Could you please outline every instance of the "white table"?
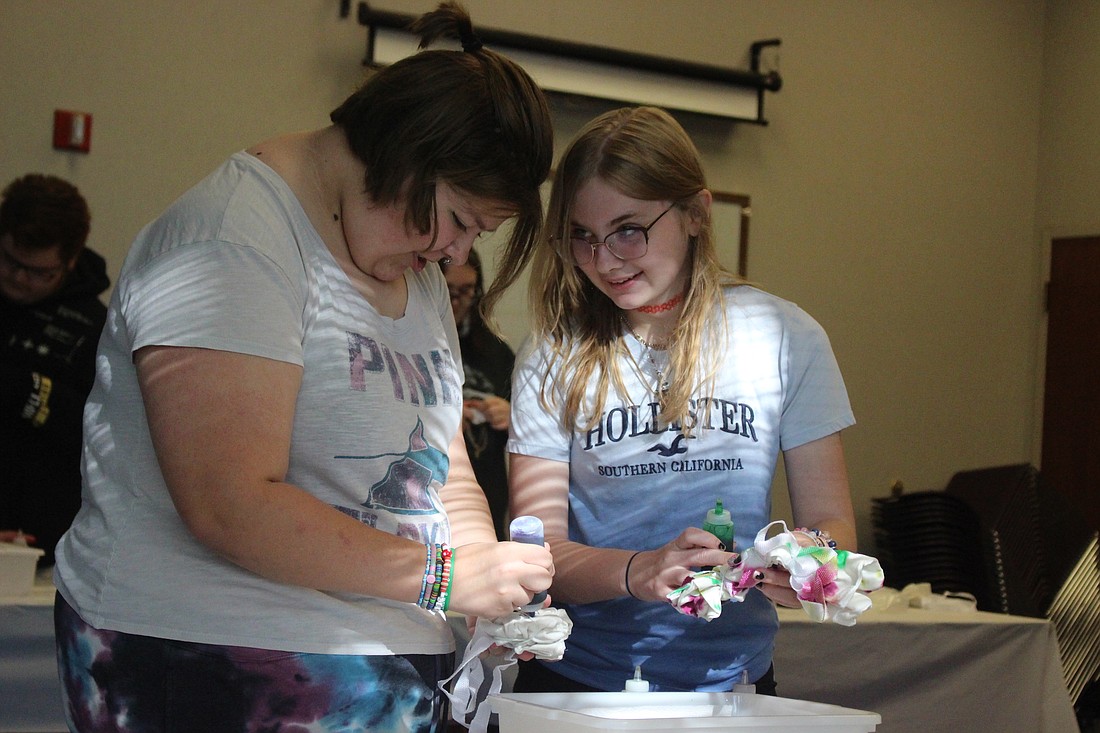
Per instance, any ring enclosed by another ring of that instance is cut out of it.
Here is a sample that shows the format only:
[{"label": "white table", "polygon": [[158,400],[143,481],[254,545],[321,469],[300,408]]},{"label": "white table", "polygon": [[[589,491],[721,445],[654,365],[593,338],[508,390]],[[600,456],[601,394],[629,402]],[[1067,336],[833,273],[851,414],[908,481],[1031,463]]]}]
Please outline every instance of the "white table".
[{"label": "white table", "polygon": [[[1054,627],[1043,619],[970,611],[939,611],[895,606],[885,610],[869,609],[853,627],[812,622],[801,609],[779,609],[781,628],[777,638],[774,660],[779,695],[878,713],[883,718],[875,733],[931,733],[938,730],[964,733],[1077,733],[1078,727],[1063,675]],[[464,619],[450,619],[461,651],[466,638]],[[515,673],[505,676],[505,691],[509,690]]]},{"label": "white table", "polygon": [[1054,627],[1046,620],[982,612],[956,612],[894,607],[885,610],[871,609],[853,627],[812,623],[801,610],[779,609],[781,625],[774,657],[779,695],[877,712],[883,718],[876,733],[926,733],[933,731],[1020,733],[1072,733],[1079,730],[1064,680]]},{"label": "white table", "polygon": [[46,577],[40,577],[30,594],[17,597],[0,597],[0,733],[58,733],[67,729],[62,710],[54,641],[53,614],[54,589],[47,572]]},{"label": "white table", "polygon": [[[780,695],[875,712],[883,717],[876,733],[925,733],[942,730],[972,733],[1072,733],[1078,730],[1064,681],[1053,625],[1045,620],[981,612],[949,612],[901,608],[867,611],[854,627],[811,623],[801,610],[780,609],[781,628],[774,657]],[[29,597],[0,599],[0,733],[65,731],[55,659],[52,617],[53,587],[43,578]],[[453,620],[452,627],[461,634],[465,625]]]}]

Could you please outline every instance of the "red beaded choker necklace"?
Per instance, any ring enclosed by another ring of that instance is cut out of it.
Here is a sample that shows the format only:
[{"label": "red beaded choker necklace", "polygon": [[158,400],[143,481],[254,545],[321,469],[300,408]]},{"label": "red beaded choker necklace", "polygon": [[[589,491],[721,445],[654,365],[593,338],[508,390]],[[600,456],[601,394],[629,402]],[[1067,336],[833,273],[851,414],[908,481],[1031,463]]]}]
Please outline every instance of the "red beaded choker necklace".
[{"label": "red beaded choker necklace", "polygon": [[636,310],[643,313],[650,314],[665,312],[672,309],[681,303],[685,296],[681,293],[665,302],[655,305],[646,305],[638,307]]}]

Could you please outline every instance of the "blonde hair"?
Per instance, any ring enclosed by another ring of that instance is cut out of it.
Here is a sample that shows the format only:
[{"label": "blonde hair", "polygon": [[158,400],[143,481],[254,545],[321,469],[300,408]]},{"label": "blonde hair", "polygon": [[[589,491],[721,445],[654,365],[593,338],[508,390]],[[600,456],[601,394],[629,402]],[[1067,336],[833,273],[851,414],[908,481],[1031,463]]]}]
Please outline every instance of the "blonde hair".
[{"label": "blonde hair", "polygon": [[[697,388],[713,386],[720,359],[712,315],[722,300],[722,288],[742,283],[741,279],[718,261],[709,212],[701,194],[707,188],[699,153],[687,133],[665,110],[649,107],[615,109],[592,120],[581,130],[564,153],[555,173],[546,222],[547,237],[541,242],[532,262],[530,301],[536,337],[550,344],[549,367],[539,390],[544,408],[560,410],[563,428],[571,431],[579,420],[586,430],[593,428],[604,410],[605,397],[613,387],[625,399],[627,395],[615,357],[626,351],[622,338],[624,313],[586,277],[574,262],[569,242],[573,202],[580,187],[597,177],[631,199],[672,201],[676,208],[698,218],[701,224],[698,235],[690,238],[688,258],[689,273],[683,308],[670,346],[670,389],[660,396],[661,420],[678,423],[690,434],[691,396]],[[586,388],[594,382],[596,387],[595,403],[585,405]],[[554,381],[552,374],[567,375]]]}]

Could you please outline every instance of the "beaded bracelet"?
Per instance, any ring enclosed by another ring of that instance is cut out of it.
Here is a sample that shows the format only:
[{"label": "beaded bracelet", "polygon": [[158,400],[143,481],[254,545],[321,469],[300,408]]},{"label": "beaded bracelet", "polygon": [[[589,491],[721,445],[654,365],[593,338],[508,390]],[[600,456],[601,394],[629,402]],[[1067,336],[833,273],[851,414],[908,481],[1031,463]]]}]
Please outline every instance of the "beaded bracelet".
[{"label": "beaded bracelet", "polygon": [[445,561],[443,555],[444,549],[441,545],[437,554],[433,572],[428,578],[429,590],[429,595],[425,605],[428,610],[434,610],[436,604],[438,600],[442,585],[443,567]]},{"label": "beaded bracelet", "polygon": [[[445,610],[446,602],[450,587],[452,550],[446,544],[428,545],[428,558],[420,596],[416,604],[429,611],[440,610]],[[443,607],[439,608],[442,600]]]},{"label": "beaded bracelet", "polygon": [[425,567],[419,596],[417,601],[417,605],[424,607],[430,582],[429,579],[432,575],[435,559],[435,551],[438,546],[430,544],[426,546],[427,553]]},{"label": "beaded bracelet", "polygon": [[457,550],[449,550],[449,564],[446,575],[447,580],[443,594],[442,602],[440,610],[446,612],[449,606],[452,584],[454,573],[454,566],[456,559],[456,554]]},{"label": "beaded bracelet", "polygon": [[828,547],[835,550],[837,547],[837,543],[831,536],[829,532],[813,528],[796,528],[793,532],[798,532],[805,535],[819,547]]},{"label": "beaded bracelet", "polygon": [[447,592],[450,588],[451,568],[451,549],[444,547],[441,552],[442,557],[438,571],[438,583],[439,589],[434,598],[433,609],[446,610],[442,606]]}]

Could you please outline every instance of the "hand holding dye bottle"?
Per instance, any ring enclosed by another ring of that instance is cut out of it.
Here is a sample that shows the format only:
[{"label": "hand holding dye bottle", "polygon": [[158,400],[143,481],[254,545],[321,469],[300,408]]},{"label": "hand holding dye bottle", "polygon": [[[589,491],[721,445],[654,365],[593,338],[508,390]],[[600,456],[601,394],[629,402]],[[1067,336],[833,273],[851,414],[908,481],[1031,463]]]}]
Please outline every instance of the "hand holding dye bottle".
[{"label": "hand holding dye bottle", "polygon": [[[529,515],[523,515],[512,520],[509,528],[511,541],[542,546],[544,545],[544,530],[542,521],[537,517]],[[536,593],[529,604],[522,606],[521,610],[530,613],[540,609],[547,596],[546,590]]]}]

